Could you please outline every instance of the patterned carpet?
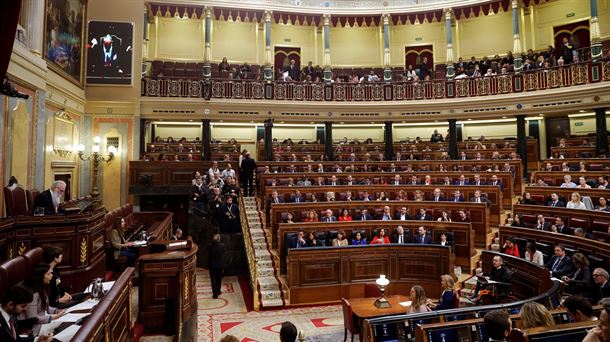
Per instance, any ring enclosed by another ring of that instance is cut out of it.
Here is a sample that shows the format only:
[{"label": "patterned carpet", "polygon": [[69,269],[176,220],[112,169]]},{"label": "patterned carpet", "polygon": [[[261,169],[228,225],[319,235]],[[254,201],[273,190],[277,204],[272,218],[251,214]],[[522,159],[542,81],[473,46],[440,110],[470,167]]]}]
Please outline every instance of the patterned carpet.
[{"label": "patterned carpet", "polygon": [[[258,342],[279,341],[279,330],[282,323],[288,321],[294,323],[299,331],[303,331],[306,342],[335,342],[343,340],[343,327],[342,310],[340,305],[321,306],[278,310],[248,311],[245,302],[253,300],[248,294],[244,295],[237,277],[224,277],[222,285],[222,295],[217,299],[213,299],[209,277],[207,270],[197,269],[197,278],[198,309],[197,318],[197,341],[208,342],[217,342],[224,336],[228,334],[234,335],[242,342]],[[143,336],[141,342],[160,342],[171,341],[171,337],[155,336]]]}]

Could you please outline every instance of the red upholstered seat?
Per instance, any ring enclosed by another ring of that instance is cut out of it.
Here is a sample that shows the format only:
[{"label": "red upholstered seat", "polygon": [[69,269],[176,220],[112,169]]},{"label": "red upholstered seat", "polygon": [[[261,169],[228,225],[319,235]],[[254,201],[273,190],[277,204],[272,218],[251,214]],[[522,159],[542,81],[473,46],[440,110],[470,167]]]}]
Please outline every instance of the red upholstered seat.
[{"label": "red upholstered seat", "polygon": [[353,313],[351,305],[347,299],[343,298],[341,300],[342,304],[344,323],[344,342],[346,341],[347,337],[347,332],[349,331],[351,335],[351,341],[354,342],[354,334],[359,334],[359,330],[355,322]]},{"label": "red upholstered seat", "polygon": [[0,293],[4,293],[7,289],[22,281],[28,277],[30,272],[25,257],[19,256],[14,258],[7,261],[0,266]]},{"label": "red upholstered seat", "polygon": [[25,259],[29,269],[31,269],[35,266],[39,264],[42,260],[43,253],[44,251],[42,247],[37,247],[35,248],[30,250],[23,254],[23,256]]},{"label": "red upholstered seat", "polygon": [[11,188],[7,187],[4,188],[5,201],[6,205],[7,216],[12,217],[29,214],[28,207],[27,198],[25,189],[19,186]]}]

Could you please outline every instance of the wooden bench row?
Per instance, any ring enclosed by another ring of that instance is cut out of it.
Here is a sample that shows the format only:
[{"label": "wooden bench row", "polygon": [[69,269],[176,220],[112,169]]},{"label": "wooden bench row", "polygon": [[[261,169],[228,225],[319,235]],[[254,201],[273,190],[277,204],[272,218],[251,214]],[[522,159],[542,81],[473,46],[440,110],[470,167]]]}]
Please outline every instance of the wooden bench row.
[{"label": "wooden bench row", "polygon": [[564,208],[533,205],[526,205],[518,204],[513,207],[513,214],[521,216],[526,225],[534,226],[539,214],[544,216],[547,222],[554,222],[555,217],[562,217],[566,219],[565,223],[568,227],[575,228],[581,228],[589,233],[597,231],[603,232],[607,232],[610,225],[610,213],[598,211],[570,209]]}]

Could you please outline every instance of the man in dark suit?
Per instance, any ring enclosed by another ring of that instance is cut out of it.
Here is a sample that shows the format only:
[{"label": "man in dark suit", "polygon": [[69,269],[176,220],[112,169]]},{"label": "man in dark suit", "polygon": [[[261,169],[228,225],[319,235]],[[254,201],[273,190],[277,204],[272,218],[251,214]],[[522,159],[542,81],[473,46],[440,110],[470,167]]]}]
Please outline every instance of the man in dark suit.
[{"label": "man in dark suit", "polygon": [[485,182],[480,179],[480,175],[479,174],[475,174],[474,176],[474,180],[472,184],[473,185],[478,186],[485,185]]},{"label": "man in dark suit", "polygon": [[[492,260],[492,267],[491,272],[486,276],[491,280],[503,283],[510,283],[512,279],[512,272],[504,265],[503,260],[501,256],[495,255]],[[474,293],[470,298],[472,300],[476,300],[479,292],[483,288],[488,285],[478,281],[477,282]]]},{"label": "man in dark suit", "polygon": [[408,185],[418,185],[421,183],[417,180],[417,176],[415,175],[414,174],[411,178],[411,179],[408,183]]},{"label": "man in dark suit", "polygon": [[250,157],[250,153],[246,151],[244,158],[241,162],[240,167],[240,176],[242,180],[241,184],[244,190],[245,196],[250,196],[254,193],[253,182],[253,178],[254,172],[257,167],[256,162]]},{"label": "man in dark suit", "polygon": [[406,207],[402,207],[400,210],[400,212],[396,213],[395,218],[397,220],[411,220],[411,218],[407,211],[407,209]]},{"label": "man in dark suit", "polygon": [[470,185],[469,184],[468,180],[466,180],[464,175],[460,175],[459,180],[455,182],[455,185],[461,186],[468,185]]},{"label": "man in dark suit", "polygon": [[430,142],[443,142],[443,138],[442,134],[439,133],[438,130],[435,129],[430,139]]},{"label": "man in dark suit", "polygon": [[208,247],[208,263],[209,271],[213,294],[213,298],[217,299],[221,293],[222,294],[221,288],[223,272],[223,260],[225,249],[224,244],[220,243],[220,234],[216,232],[213,236],[211,244]]},{"label": "man in dark suit", "polygon": [[431,221],[432,219],[432,217],[429,213],[428,215],[426,209],[422,208],[421,208],[416,216],[416,220],[419,220],[424,221],[422,220]]},{"label": "man in dark suit", "polygon": [[437,189],[434,190],[430,199],[432,201],[436,202],[445,201],[445,199],[442,195],[441,190],[437,188]]},{"label": "man in dark suit", "polygon": [[270,207],[273,203],[274,204],[284,203],[284,199],[283,197],[278,195],[278,192],[274,190],[272,193],[270,198],[269,201]]},{"label": "man in dark suit", "polygon": [[373,217],[369,214],[367,209],[365,208],[364,208],[360,210],[360,213],[355,216],[354,220],[357,221],[368,221],[373,220]]},{"label": "man in dark suit", "polygon": [[224,228],[228,232],[235,232],[240,231],[240,224],[239,209],[237,204],[233,203],[233,198],[229,196],[225,198],[225,202],[220,207],[218,212],[220,227]]},{"label": "man in dark suit", "polygon": [[464,198],[462,196],[461,192],[458,190],[457,189],[454,193],[452,199],[451,197],[451,202],[464,202]]},{"label": "man in dark suit", "polygon": [[537,220],[534,228],[538,230],[550,231],[551,229],[551,224],[548,222],[546,222],[543,215],[537,215]]},{"label": "man in dark suit", "polygon": [[44,215],[53,215],[58,214],[64,211],[59,207],[61,199],[66,189],[66,182],[59,180],[52,183],[52,186],[48,189],[42,192],[35,198],[34,203],[34,211],[38,208],[44,208]]},{"label": "man in dark suit", "polygon": [[498,186],[499,186],[501,191],[503,191],[503,184],[496,175],[492,175],[492,179],[489,185]]},{"label": "man in dark suit", "polygon": [[[33,293],[27,288],[17,285],[7,290],[2,297],[0,304],[0,341],[7,342],[31,342],[35,341],[34,337],[19,337],[18,321],[17,316],[25,312],[29,303],[33,301]],[[48,335],[40,336],[35,340],[38,342],[49,342],[53,340],[53,335]]]},{"label": "man in dark suit", "polygon": [[304,230],[303,232],[302,230],[298,232],[297,237],[290,245],[290,248],[301,248],[306,247],[307,244],[304,237],[305,235]]},{"label": "man in dark suit", "polygon": [[392,234],[390,239],[392,243],[405,244],[410,242],[411,241],[409,232],[404,230],[405,229],[401,226],[396,227],[396,231]]},{"label": "man in dark suit", "polygon": [[599,291],[596,295],[596,302],[601,299],[610,297],[610,284],[609,280],[610,276],[606,270],[602,268],[595,268],[592,274],[594,282],[599,287]]},{"label": "man in dark suit", "polygon": [[546,204],[546,206],[553,207],[566,207],[565,203],[563,201],[559,200],[559,196],[555,193],[553,193],[551,194],[551,198]]},{"label": "man in dark suit", "polygon": [[463,152],[460,152],[460,156],[459,156],[458,160],[468,160],[468,158],[465,151],[461,151]]},{"label": "man in dark suit", "polygon": [[490,204],[488,199],[486,197],[482,196],[481,197],[481,192],[480,190],[476,190],[473,197],[470,200],[470,202],[477,203],[484,203],[488,205]]},{"label": "man in dark suit", "polygon": [[333,214],[332,210],[331,209],[327,209],[325,214],[326,215],[320,218],[320,222],[336,222],[337,220],[337,219]]},{"label": "man in dark suit", "polygon": [[554,248],[554,254],[555,254],[546,266],[551,272],[551,275],[556,278],[560,278],[564,276],[571,276],[574,270],[574,265],[570,257],[566,255],[565,248],[561,245],[556,245]]},{"label": "man in dark suit", "polygon": [[290,197],[290,202],[295,203],[301,203],[305,202],[304,198],[301,193],[300,190],[296,190],[294,195]]},{"label": "man in dark suit", "polygon": [[555,224],[551,226],[551,231],[553,232],[560,233],[568,235],[573,235],[571,228],[566,225],[564,219],[565,218],[557,216],[555,220]]},{"label": "man in dark suit", "polygon": [[299,81],[300,70],[299,69],[296,64],[296,62],[293,58],[292,60],[291,58],[290,63],[284,70],[284,72],[287,72],[289,77],[294,81]]},{"label": "man in dark suit", "polygon": [[426,229],[425,227],[421,226],[419,227],[418,228],[417,233],[414,237],[414,243],[419,244],[431,244],[432,242],[431,236],[427,234]]}]

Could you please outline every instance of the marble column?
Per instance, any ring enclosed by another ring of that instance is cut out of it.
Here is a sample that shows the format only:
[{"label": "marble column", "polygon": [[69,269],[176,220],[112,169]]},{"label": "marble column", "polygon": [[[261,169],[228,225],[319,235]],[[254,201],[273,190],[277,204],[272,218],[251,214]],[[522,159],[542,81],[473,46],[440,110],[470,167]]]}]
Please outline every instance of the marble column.
[{"label": "marble column", "polygon": [[386,13],[382,15],[383,29],[383,36],[384,52],[383,56],[384,74],[384,81],[389,84],[392,80],[392,72],[390,64],[391,64],[390,43],[390,21],[391,15]]},{"label": "marble column", "polygon": [[390,160],[394,157],[393,140],[393,122],[391,121],[386,121],[385,124],[384,134],[385,150],[385,158],[386,160]]},{"label": "marble column", "polygon": [[204,58],[203,75],[204,79],[209,80],[211,77],[211,67],[210,63],[211,53],[211,29],[212,21],[211,12],[211,8],[205,7],[204,12],[205,10],[205,17],[204,21],[205,29],[205,37]]},{"label": "marble column", "polygon": [[452,80],[455,76],[453,51],[452,40],[452,8],[448,8],[444,9],[445,21],[446,38],[447,50],[446,63],[447,65],[446,76],[448,80]]},{"label": "marble column", "polygon": [[519,4],[518,0],[512,0],[512,10],[513,32],[513,45],[514,67],[514,72],[518,73],[522,72],[523,68],[523,61],[521,55],[522,51],[521,46],[519,28]]},{"label": "marble column", "polygon": [[271,161],[273,158],[273,151],[272,147],[273,141],[272,133],[273,121],[272,119],[267,119],[264,123],[264,156],[266,161]]},{"label": "marble column", "polygon": [[334,160],[333,138],[332,137],[332,122],[328,121],[329,122],[325,122],[325,151],[326,159],[329,160]]},{"label": "marble column", "polygon": [[597,156],[608,155],[609,148],[608,139],[607,125],[606,120],[606,108],[595,108],[596,128],[596,152]]},{"label": "marble column", "polygon": [[602,58],[602,46],[600,36],[600,29],[598,19],[598,11],[597,0],[590,0],[590,11],[591,9],[590,27],[591,54],[593,61],[597,61]]},{"label": "marble column", "polygon": [[43,32],[45,16],[45,0],[27,0],[27,28],[26,26],[29,47],[32,52],[42,57],[43,43]]},{"label": "marble column", "polygon": [[211,160],[211,120],[209,119],[202,119],[202,143],[201,150],[203,155],[203,159],[206,160]]},{"label": "marble column", "polygon": [[331,63],[330,56],[330,22],[331,14],[323,14],[323,32],[324,54],[324,79],[325,83],[330,83],[332,79]]},{"label": "marble column", "polygon": [[527,156],[527,143],[526,128],[526,124],[525,115],[516,115],[517,123],[517,131],[518,153],[520,158],[523,166],[524,175],[525,179],[529,179],[528,173]]},{"label": "marble column", "polygon": [[453,160],[457,160],[458,158],[457,134],[457,120],[455,119],[450,119],[448,120],[449,124],[449,154],[451,159]]},{"label": "marble column", "polygon": [[265,60],[264,75],[264,79],[269,82],[273,80],[273,58],[271,48],[271,29],[272,11],[265,11],[264,15],[265,21]]}]

